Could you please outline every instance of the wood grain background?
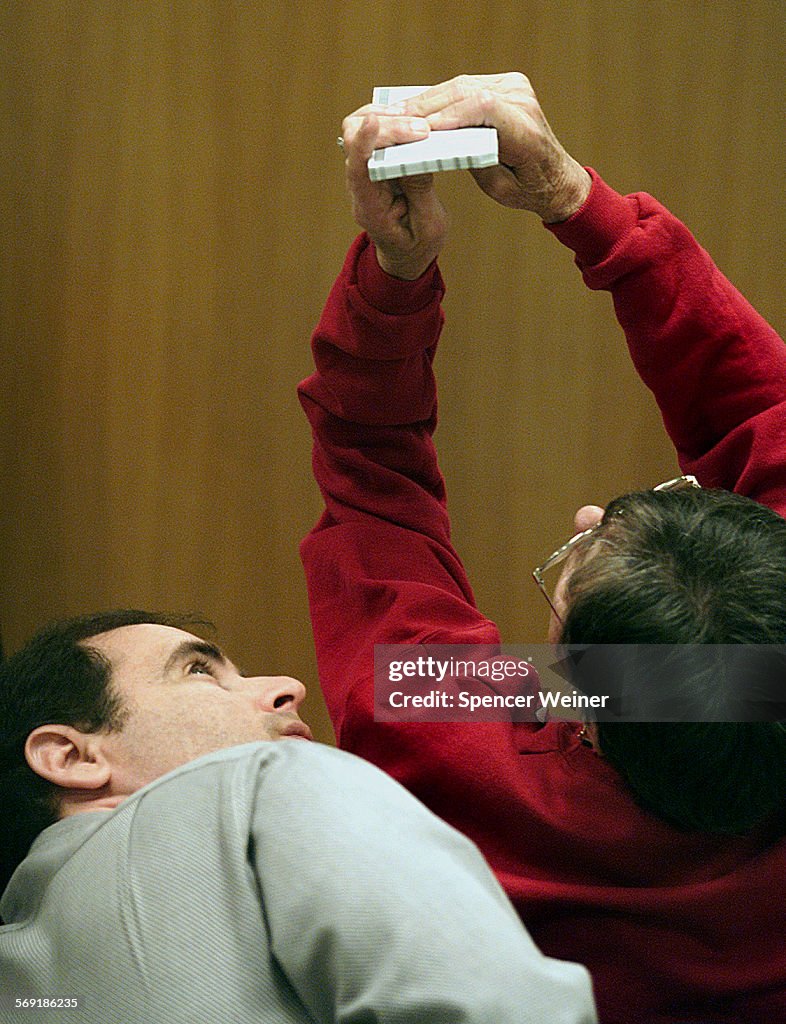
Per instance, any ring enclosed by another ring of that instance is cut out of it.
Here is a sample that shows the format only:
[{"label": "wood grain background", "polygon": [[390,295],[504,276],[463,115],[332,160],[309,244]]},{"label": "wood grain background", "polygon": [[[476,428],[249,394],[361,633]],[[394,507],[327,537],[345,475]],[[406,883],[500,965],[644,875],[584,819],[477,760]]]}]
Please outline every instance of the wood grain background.
[{"label": "wood grain background", "polygon": [[[296,382],[310,371],[308,337],[354,232],[335,143],[343,115],[367,100],[375,84],[427,84],[458,74],[520,70],[530,75],[553,127],[570,151],[622,191],[650,190],[684,219],[734,282],[776,327],[784,331],[786,4],[688,0],[457,3],[263,2],[11,0],[0,9],[2,61],[2,337],[0,621],[10,651],[47,619],[115,605],[197,610],[212,619],[228,652],[251,670],[293,673],[312,687],[306,714],[323,740],[331,736],[319,695],[297,544],[320,510],[310,472],[308,431],[295,397]],[[574,507],[667,478],[676,466],[652,401],[629,367],[607,296],[586,293],[569,255],[535,220],[494,206],[466,175],[448,174],[438,184],[452,215],[451,239],[441,264],[449,286],[446,329],[438,369],[442,384],[440,442],[459,547],[469,567],[479,601],[512,643],[541,638],[547,616],[528,574],[533,566],[569,534]]]}]

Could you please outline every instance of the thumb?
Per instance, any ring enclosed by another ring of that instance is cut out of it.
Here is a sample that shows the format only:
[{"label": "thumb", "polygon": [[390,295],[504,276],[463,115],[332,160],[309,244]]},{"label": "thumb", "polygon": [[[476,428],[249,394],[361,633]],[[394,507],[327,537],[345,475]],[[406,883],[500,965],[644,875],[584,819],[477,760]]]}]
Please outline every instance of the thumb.
[{"label": "thumb", "polygon": [[426,174],[399,179],[400,188],[407,201],[408,221],[410,230],[414,238],[421,244],[439,243],[443,241],[447,224],[447,214],[434,188],[433,174]]},{"label": "thumb", "polygon": [[480,169],[472,169],[470,173],[480,188],[499,204],[510,207],[516,207],[521,205],[520,196],[520,188],[513,172],[508,167],[501,165]]},{"label": "thumb", "polygon": [[433,189],[433,173],[408,176],[400,179],[396,179],[402,191],[408,195],[411,193],[424,193]]}]

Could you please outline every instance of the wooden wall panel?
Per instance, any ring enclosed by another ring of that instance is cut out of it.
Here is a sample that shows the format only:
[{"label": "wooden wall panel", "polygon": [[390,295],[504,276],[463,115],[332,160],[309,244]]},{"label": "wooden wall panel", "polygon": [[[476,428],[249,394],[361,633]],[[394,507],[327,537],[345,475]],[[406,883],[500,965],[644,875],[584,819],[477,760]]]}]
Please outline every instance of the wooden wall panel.
[{"label": "wooden wall panel", "polygon": [[[396,3],[151,2],[11,0],[0,11],[2,39],[2,471],[0,621],[10,650],[47,618],[115,605],[196,609],[213,619],[227,649],[246,666],[290,672],[313,684],[308,710],[322,738],[330,735],[319,700],[297,543],[319,511],[309,465],[309,438],[293,390],[309,369],[307,340],[352,233],[335,139],[344,113],[367,100],[374,84],[432,82],[456,73],[523,69],[533,80],[552,124],[569,149],[622,190],[647,189],[683,217],[729,275],[776,326],[784,330],[784,122],[786,15],[780,2],[646,2]],[[442,265],[449,285],[448,323],[438,364],[442,385],[440,441],[459,543],[482,603],[512,642],[538,638],[546,622],[529,569],[569,533],[574,507],[670,476],[675,464],[651,401],[630,368],[606,296],[586,293],[567,253],[534,220],[493,206],[464,175],[444,175],[440,185],[454,223]]]}]

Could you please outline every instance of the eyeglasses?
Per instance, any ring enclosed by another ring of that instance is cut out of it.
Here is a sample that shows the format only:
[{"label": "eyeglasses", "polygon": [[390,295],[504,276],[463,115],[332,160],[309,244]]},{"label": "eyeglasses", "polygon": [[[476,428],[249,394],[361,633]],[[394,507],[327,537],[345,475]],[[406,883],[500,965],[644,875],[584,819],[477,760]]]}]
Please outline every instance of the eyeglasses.
[{"label": "eyeglasses", "polygon": [[[557,619],[562,622],[560,615],[556,608],[552,597],[560,574],[551,572],[556,566],[560,565],[603,524],[603,519],[594,526],[575,535],[546,559],[544,563],[533,570],[532,575],[541,592],[545,598]],[[655,491],[676,491],[702,488],[697,479],[691,475],[684,475],[662,483],[651,489]],[[545,573],[549,573],[548,582],[545,577]]]}]

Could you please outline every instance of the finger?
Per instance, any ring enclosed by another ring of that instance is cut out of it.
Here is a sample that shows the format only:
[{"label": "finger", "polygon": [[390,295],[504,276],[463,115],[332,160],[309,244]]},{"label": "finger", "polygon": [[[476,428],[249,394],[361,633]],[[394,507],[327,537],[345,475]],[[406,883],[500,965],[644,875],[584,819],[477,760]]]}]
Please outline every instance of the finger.
[{"label": "finger", "polygon": [[370,113],[374,113],[382,116],[390,114],[396,116],[400,116],[402,112],[400,103],[396,106],[374,103],[367,103],[362,106],[347,116],[350,118],[361,118]]},{"label": "finger", "polygon": [[464,97],[434,113],[427,116],[427,121],[433,130],[440,130],[479,126],[495,127],[502,133],[521,128],[525,123],[533,126],[544,119],[537,100],[531,91],[519,90],[503,93],[496,90],[480,88],[470,92]]},{"label": "finger", "polygon": [[[383,229],[391,204],[391,192],[390,188],[371,181],[368,174],[368,160],[376,147],[379,134],[380,122],[378,115],[371,113],[359,119],[359,124],[349,125],[351,135],[344,145],[347,186],[352,196],[354,215],[359,224],[373,235],[378,231]],[[347,129],[347,119],[343,124]]]},{"label": "finger", "polygon": [[350,117],[345,119],[342,126],[348,180],[361,184],[363,179],[368,180],[367,163],[377,145],[380,128],[379,116],[374,113],[370,113],[358,118]]},{"label": "finger", "polygon": [[517,166],[531,145],[543,137],[543,130],[548,128],[534,94],[523,91],[511,92],[505,94],[485,89],[479,89],[444,109],[426,117],[433,130],[455,129],[484,126],[496,128],[498,132],[499,156],[500,163],[513,167]]},{"label": "finger", "polygon": [[498,87],[508,75],[461,75],[432,87],[400,104],[401,109],[409,114],[426,117],[466,98],[479,89],[490,89]]},{"label": "finger", "polygon": [[478,89],[470,92],[439,110],[427,116],[427,122],[433,130],[441,130],[485,126],[496,127],[501,119],[500,108],[500,96],[486,89]]},{"label": "finger", "polygon": [[384,148],[388,146],[418,141],[430,135],[430,125],[425,119],[399,115],[382,114],[371,109],[363,115],[351,115],[342,123],[342,135],[345,149],[352,144],[364,120],[369,117],[376,118],[377,132],[374,143],[374,148]]},{"label": "finger", "polygon": [[594,505],[587,505],[578,509],[574,516],[574,529],[577,534],[592,528],[600,523],[603,517],[605,511],[602,507]]}]

